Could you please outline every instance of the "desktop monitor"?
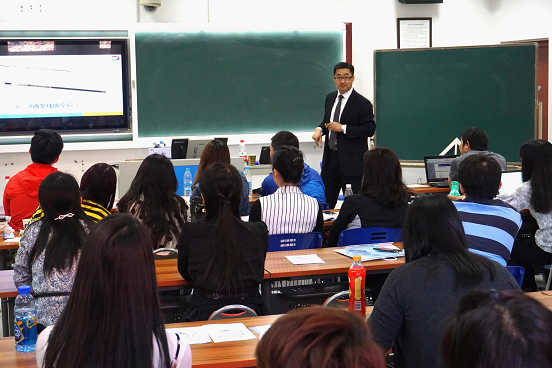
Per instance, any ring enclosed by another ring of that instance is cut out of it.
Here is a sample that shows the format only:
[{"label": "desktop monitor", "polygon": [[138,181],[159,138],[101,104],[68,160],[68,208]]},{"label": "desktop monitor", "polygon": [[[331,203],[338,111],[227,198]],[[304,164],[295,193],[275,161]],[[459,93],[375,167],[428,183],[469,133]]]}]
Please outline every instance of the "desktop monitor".
[{"label": "desktop monitor", "polygon": [[206,144],[207,145],[211,140],[209,139],[200,139],[198,140],[189,140],[188,143],[186,158],[189,159],[200,158],[202,152]]},{"label": "desktop monitor", "polygon": [[188,146],[188,140],[189,139],[186,138],[182,139],[172,139],[171,146],[171,158],[174,159],[186,159],[187,150]]}]

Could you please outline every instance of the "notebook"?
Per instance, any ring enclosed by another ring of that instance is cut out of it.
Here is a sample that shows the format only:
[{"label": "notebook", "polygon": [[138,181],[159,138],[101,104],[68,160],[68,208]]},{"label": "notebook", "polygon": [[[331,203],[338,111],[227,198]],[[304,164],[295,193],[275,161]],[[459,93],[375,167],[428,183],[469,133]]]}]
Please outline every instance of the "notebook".
[{"label": "notebook", "polygon": [[427,182],[430,186],[444,187],[448,187],[448,180],[450,169],[451,162],[458,156],[456,155],[445,155],[441,156],[425,156],[424,160]]}]

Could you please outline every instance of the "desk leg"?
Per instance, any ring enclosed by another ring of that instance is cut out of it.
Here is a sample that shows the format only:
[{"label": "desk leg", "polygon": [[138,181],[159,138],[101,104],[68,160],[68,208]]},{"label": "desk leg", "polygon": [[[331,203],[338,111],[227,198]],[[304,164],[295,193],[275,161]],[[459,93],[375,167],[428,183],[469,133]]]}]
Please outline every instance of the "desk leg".
[{"label": "desk leg", "polygon": [[262,281],[261,286],[261,292],[263,300],[270,313],[272,313],[272,297],[271,288],[272,280],[270,279],[266,279]]},{"label": "desk leg", "polygon": [[9,334],[9,326],[8,305],[8,299],[6,298],[2,298],[1,301],[2,324],[3,330],[3,336],[8,338]]},{"label": "desk leg", "polygon": [[14,309],[15,299],[16,298],[12,297],[7,299],[8,313],[8,324],[10,336],[15,336],[14,331]]}]

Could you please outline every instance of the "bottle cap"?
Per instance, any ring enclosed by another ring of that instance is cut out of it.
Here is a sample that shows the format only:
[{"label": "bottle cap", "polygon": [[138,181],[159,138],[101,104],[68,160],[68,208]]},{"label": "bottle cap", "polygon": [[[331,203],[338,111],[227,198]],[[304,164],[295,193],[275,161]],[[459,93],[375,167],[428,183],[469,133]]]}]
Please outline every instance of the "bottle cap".
[{"label": "bottle cap", "polygon": [[354,255],[353,257],[353,261],[356,262],[360,262],[361,260],[361,256],[359,255]]},{"label": "bottle cap", "polygon": [[21,295],[30,294],[31,290],[31,287],[27,285],[23,285],[23,286],[18,287],[18,293]]},{"label": "bottle cap", "polygon": [[245,165],[244,169],[249,169],[249,165]]},{"label": "bottle cap", "polygon": [[353,186],[350,184],[346,184],[346,188],[350,188]]},{"label": "bottle cap", "polygon": [[244,143],[244,140],[240,140],[240,143]]}]

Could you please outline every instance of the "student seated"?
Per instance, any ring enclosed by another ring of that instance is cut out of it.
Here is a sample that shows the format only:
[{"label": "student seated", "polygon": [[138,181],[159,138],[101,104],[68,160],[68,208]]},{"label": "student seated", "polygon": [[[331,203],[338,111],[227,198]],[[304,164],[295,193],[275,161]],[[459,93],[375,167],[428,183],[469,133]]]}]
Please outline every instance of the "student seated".
[{"label": "student seated", "polygon": [[495,198],[501,186],[501,169],[498,163],[494,158],[484,155],[471,155],[461,162],[458,172],[458,178],[460,185],[460,189],[465,195],[465,199],[456,201],[454,203],[460,215],[470,251],[488,258],[505,266],[510,258],[510,253],[516,236],[521,225],[521,217],[515,208],[500,200]]},{"label": "student seated", "polygon": [[529,209],[530,215],[524,216],[523,225],[516,238],[512,250],[509,265],[525,267],[525,275],[522,287],[523,291],[537,291],[532,265],[542,266],[552,264],[552,144],[544,140],[533,140],[524,144],[519,151],[522,164],[522,186],[512,193],[499,195],[498,198],[511,205],[517,210]]},{"label": "student seated", "polygon": [[178,270],[184,279],[193,281],[194,290],[189,310],[184,313],[183,320],[193,321],[207,320],[212,312],[226,305],[241,304],[250,307],[260,316],[268,313],[259,293],[259,286],[264,276],[264,263],[268,246],[268,230],[263,222],[243,222],[239,215],[239,205],[242,192],[242,181],[238,170],[226,163],[216,162],[206,168],[201,175],[200,182],[206,213],[205,219],[195,222],[184,224],[178,245]]},{"label": "student seated", "polygon": [[160,307],[151,241],[147,229],[131,216],[126,214],[114,214],[99,222],[92,230],[84,245],[72,292],[66,307],[54,326],[50,326],[40,334],[37,341],[36,356],[38,367],[52,368],[57,367],[123,368],[145,367],[164,368],[174,367],[191,368],[191,349],[186,340],[173,333],[166,332]]},{"label": "student seated", "polygon": [[39,205],[38,194],[39,187],[43,179],[48,175],[58,170],[51,166],[58,161],[61,152],[63,148],[63,141],[60,135],[56,131],[48,129],[42,129],[36,131],[31,141],[30,154],[33,163],[12,177],[6,185],[3,200],[5,215],[11,217],[9,225],[16,230],[23,230],[23,226],[22,219],[30,219]]},{"label": "student seated", "polygon": [[256,349],[257,367],[262,368],[295,368],[299,367],[312,368],[382,368],[386,367],[382,351],[372,339],[370,332],[362,317],[357,313],[346,310],[324,307],[309,307],[291,311],[278,319],[263,336],[259,342]]},{"label": "student seated", "polygon": [[468,294],[461,301],[457,313],[443,335],[442,350],[442,355],[445,368],[502,368],[506,367],[527,368],[552,368],[552,312],[537,300],[520,292],[510,291],[499,292],[493,290],[489,292],[475,291]]},{"label": "student seated", "polygon": [[150,232],[154,249],[161,248],[175,248],[181,229],[187,218],[188,206],[185,200],[176,194],[178,184],[173,165],[167,157],[159,154],[152,154],[145,158],[132,182],[128,191],[118,202],[118,212],[131,214],[147,227]]},{"label": "student seated", "polygon": [[342,205],[338,216],[332,225],[328,239],[328,246],[333,247],[337,246],[340,233],[344,230],[353,228],[370,227],[402,228],[403,223],[407,208],[407,202],[412,194],[402,181],[402,171],[399,160],[395,153],[387,148],[382,147],[367,151],[364,155],[364,166],[363,179],[360,193],[346,197]]},{"label": "student seated", "polygon": [[91,223],[89,217],[84,214],[80,205],[81,199],[79,188],[77,182],[71,175],[60,172],[56,172],[47,176],[42,182],[38,191],[39,202],[44,212],[43,218],[30,224],[27,228],[21,240],[14,265],[14,281],[16,286],[30,285],[34,294],[37,311],[37,322],[42,325],[47,326],[54,324],[64,307],[71,291],[80,255],[88,228]]},{"label": "student seated", "polygon": [[451,163],[449,175],[449,184],[453,181],[458,181],[458,169],[461,162],[466,158],[474,154],[483,154],[494,158],[499,164],[503,172],[506,171],[507,167],[505,158],[499,154],[487,151],[489,142],[488,143],[488,138],[484,130],[476,127],[470,127],[461,132],[461,143],[459,147],[461,156],[454,159]]},{"label": "student seated", "polygon": [[390,273],[383,287],[368,321],[374,337],[385,352],[393,345],[395,367],[429,368],[438,367],[437,359],[443,322],[452,316],[460,299],[472,289],[497,290],[519,289],[516,281],[506,268],[497,263],[468,251],[467,242],[459,215],[453,203],[443,195],[427,195],[417,199],[411,204],[406,216],[402,235],[407,263]]},{"label": "student seated", "polygon": [[[113,208],[117,183],[117,177],[114,169],[109,165],[105,163],[99,163],[91,166],[82,176],[80,188],[82,199],[81,207],[86,214],[94,223],[111,214],[110,209]],[[44,215],[43,210],[39,207],[35,212],[31,218],[31,222],[41,219]]]},{"label": "student seated", "polygon": [[263,221],[268,228],[269,234],[280,234],[318,232],[323,232],[323,217],[321,207],[315,198],[305,195],[298,186],[304,168],[303,153],[298,149],[291,146],[282,146],[272,155],[273,178],[279,188],[275,193],[259,199],[252,204],[249,222]]},{"label": "student seated", "polygon": [[[211,164],[215,162],[222,162],[227,164],[231,164],[230,151],[226,143],[216,140],[211,140],[203,149],[198,167],[192,188],[192,197],[201,197],[201,191],[199,182],[202,171]],[[242,194],[240,198],[240,209],[239,207],[240,216],[248,216],[250,211],[249,198],[249,185],[242,171],[238,170],[242,181]]]},{"label": "student seated", "polygon": [[[326,203],[325,193],[325,189],[323,181],[319,173],[315,170],[311,169],[308,164],[304,163],[304,169],[300,181],[298,182],[298,186],[304,194],[314,198],[320,203]],[[270,158],[281,146],[291,146],[299,149],[299,140],[294,134],[288,131],[280,131],[271,138],[270,153]],[[263,180],[261,188],[261,195],[266,196],[274,193],[279,187],[275,181],[272,173]]]}]

